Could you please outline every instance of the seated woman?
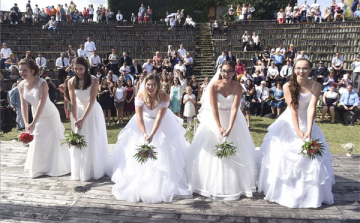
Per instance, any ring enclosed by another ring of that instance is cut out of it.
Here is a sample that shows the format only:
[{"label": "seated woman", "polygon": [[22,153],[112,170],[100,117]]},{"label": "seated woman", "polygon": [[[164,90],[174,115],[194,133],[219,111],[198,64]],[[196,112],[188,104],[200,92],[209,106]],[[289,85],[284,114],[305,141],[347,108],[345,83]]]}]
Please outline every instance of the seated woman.
[{"label": "seated woman", "polygon": [[324,93],[323,95],[322,102],[323,100],[322,116],[321,114],[320,122],[323,122],[325,114],[330,110],[331,124],[334,124],[335,118],[335,109],[337,104],[339,100],[339,94],[335,91],[336,87],[336,85],[335,83],[331,83],[329,90]]},{"label": "seated woman", "polygon": [[323,85],[324,86],[323,89],[324,92],[329,90],[331,84],[334,83],[337,85],[336,81],[335,83],[334,75],[334,71],[332,70],[330,70],[329,76],[325,78]]},{"label": "seated woman", "polygon": [[270,101],[270,105],[272,113],[272,117],[275,117],[275,107],[277,111],[277,117],[279,117],[282,108],[284,104],[284,93],[282,88],[283,84],[281,81],[278,81],[276,84],[276,88],[274,91],[274,95],[275,99]]}]

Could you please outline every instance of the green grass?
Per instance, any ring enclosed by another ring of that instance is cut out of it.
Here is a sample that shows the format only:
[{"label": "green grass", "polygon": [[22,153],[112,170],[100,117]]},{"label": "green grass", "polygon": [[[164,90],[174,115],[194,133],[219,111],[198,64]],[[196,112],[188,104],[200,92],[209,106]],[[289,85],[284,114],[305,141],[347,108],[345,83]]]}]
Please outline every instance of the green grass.
[{"label": "green grass", "polygon": [[[342,149],[341,145],[347,143],[351,142],[355,144],[357,148],[355,149],[354,153],[360,153],[360,125],[352,126],[344,126],[340,124],[331,124],[328,122],[323,123],[317,123],[325,135],[326,139],[330,146],[331,153],[347,153]],[[276,120],[272,119],[252,116],[251,119],[251,127],[250,131],[253,139],[256,146],[260,146],[264,137],[267,132],[268,126]],[[117,137],[121,129],[124,128],[127,122],[125,121],[124,123],[119,125],[113,124],[107,127],[108,140],[109,144],[113,144],[117,142]],[[6,134],[0,134],[1,141],[9,141],[13,139],[17,139],[18,133],[14,128],[12,131]],[[70,130],[70,123],[66,122],[64,124],[67,134]],[[192,132],[188,135],[192,137]]]}]

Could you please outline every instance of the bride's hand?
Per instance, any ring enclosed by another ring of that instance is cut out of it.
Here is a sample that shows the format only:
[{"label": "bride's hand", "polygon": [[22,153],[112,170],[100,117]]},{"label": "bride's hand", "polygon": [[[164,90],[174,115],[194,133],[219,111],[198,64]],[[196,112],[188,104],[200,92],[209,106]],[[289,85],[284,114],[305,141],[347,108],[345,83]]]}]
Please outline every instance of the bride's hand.
[{"label": "bride's hand", "polygon": [[[153,135],[149,134],[151,135],[147,135],[145,132],[144,137],[146,142],[151,143],[152,141]],[[145,137],[145,135],[146,135],[146,136]]]},{"label": "bride's hand", "polygon": [[228,128],[225,132],[223,136],[223,137],[227,137],[230,133],[231,132],[231,128]]},{"label": "bride's hand", "polygon": [[219,127],[219,133],[221,136],[225,136],[226,132],[226,130],[221,127]]},{"label": "bride's hand", "polygon": [[83,125],[83,119],[80,119],[75,122],[75,127],[77,127],[80,131],[82,129]]},{"label": "bride's hand", "polygon": [[310,140],[311,138],[311,131],[310,133],[309,131],[305,133],[303,137],[303,140],[308,139]]},{"label": "bride's hand", "polygon": [[35,127],[36,126],[32,123],[31,123],[26,127],[26,131],[30,133],[31,135],[33,131]]},{"label": "bride's hand", "polygon": [[305,133],[300,130],[296,130],[297,135],[302,139],[304,139],[304,137]]}]

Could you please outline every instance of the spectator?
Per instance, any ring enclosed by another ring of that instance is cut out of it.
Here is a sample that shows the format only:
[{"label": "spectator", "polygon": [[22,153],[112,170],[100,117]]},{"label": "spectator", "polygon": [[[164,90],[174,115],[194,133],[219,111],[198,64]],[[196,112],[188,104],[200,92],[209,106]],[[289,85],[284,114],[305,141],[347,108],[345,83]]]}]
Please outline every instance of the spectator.
[{"label": "spectator", "polygon": [[137,20],[137,16],[133,13],[131,15],[131,19],[130,19],[133,25],[134,25]]},{"label": "spectator", "polygon": [[282,8],[280,8],[279,12],[277,14],[277,20],[279,24],[283,24],[284,22],[285,17],[285,13],[284,13]]},{"label": "spectator", "polygon": [[232,22],[234,20],[234,16],[235,12],[233,5],[231,5],[228,11],[229,18]]},{"label": "spectator", "polygon": [[24,13],[25,19],[25,23],[29,23],[32,24],[33,22],[33,12],[31,8],[27,7],[26,10],[25,15]]},{"label": "spectator", "polygon": [[90,58],[93,54],[94,56],[94,51],[96,51],[96,47],[94,42],[91,40],[91,36],[88,36],[87,38],[87,42],[85,42],[84,47],[84,48],[87,53],[88,58]]},{"label": "spectator", "polygon": [[225,51],[222,51],[220,56],[218,58],[216,62],[216,64],[215,68],[219,68],[221,65],[226,59],[226,55]]},{"label": "spectator", "polygon": [[269,97],[269,90],[266,86],[265,87],[266,83],[265,81],[262,81],[260,87],[256,88],[257,104],[256,103],[257,110],[256,114],[258,116],[259,114],[262,118],[267,112],[268,106],[266,101]]},{"label": "spectator", "polygon": [[43,77],[46,71],[46,67],[47,69],[46,64],[47,64],[46,59],[47,58],[43,57],[41,52],[38,52],[38,56],[35,60],[36,63],[39,67],[41,71],[40,76],[41,77]]},{"label": "spectator", "polygon": [[337,104],[339,100],[339,94],[335,91],[336,87],[336,85],[335,83],[331,83],[329,90],[324,92],[322,99],[323,103],[322,114],[320,120],[320,122],[323,122],[325,114],[330,110],[331,124],[334,124],[335,120],[335,109]]},{"label": "spectator", "polygon": [[217,31],[219,35],[220,33],[220,28],[219,24],[217,20],[216,19],[212,25],[212,34],[213,36],[216,31]]},{"label": "spectator", "polygon": [[342,56],[341,56],[339,52],[336,52],[335,56],[332,60],[332,62],[331,66],[334,71],[334,77],[336,82],[338,82],[338,80],[342,78],[343,72],[344,60]]},{"label": "spectator", "polygon": [[333,0],[330,6],[331,14],[331,18],[333,18],[334,20],[335,16],[335,11],[336,11],[338,6],[337,5],[335,0]]},{"label": "spectator", "polygon": [[1,69],[5,69],[5,61],[9,59],[10,55],[12,52],[13,51],[9,48],[8,47],[6,43],[3,43],[2,46],[0,53],[1,59]]},{"label": "spectator", "polygon": [[131,117],[135,112],[135,108],[134,99],[136,95],[135,94],[135,87],[133,86],[134,82],[130,79],[127,79],[125,88],[126,94],[124,110],[125,112],[125,116],[129,117],[128,118],[129,121]]},{"label": "spectator", "polygon": [[186,76],[189,77],[187,76],[192,76],[193,74],[193,59],[190,54],[190,52],[187,52],[185,58],[183,60],[184,64],[186,68],[185,71],[186,69]]},{"label": "spectator", "polygon": [[178,70],[183,73],[187,72],[186,71],[186,67],[182,62],[181,60],[178,62],[179,63],[174,66],[174,70]]},{"label": "spectator", "polygon": [[358,54],[357,58],[355,58],[351,65],[352,66],[354,70],[353,71],[352,80],[354,88],[354,91],[358,94],[360,94],[360,54]]},{"label": "spectator", "polygon": [[22,80],[20,77],[17,81],[16,85],[12,88],[12,90],[8,92],[9,102],[9,103],[16,113],[16,121],[17,125],[16,126],[18,131],[22,131],[25,127],[25,126],[21,111],[21,104],[19,91],[17,86]]},{"label": "spectator", "polygon": [[302,50],[302,52],[301,50],[299,55],[297,55],[296,60],[301,59],[299,58],[304,58],[309,60],[309,58],[306,54],[305,51]]},{"label": "spectator", "polygon": [[257,32],[253,32],[252,38],[252,42],[253,42],[255,49],[253,50],[260,51],[261,49],[260,45],[261,43],[259,36],[255,33]]},{"label": "spectator", "polygon": [[318,22],[321,23],[322,22],[322,18],[321,14],[322,16],[320,9],[321,8],[317,9],[314,13],[314,22]]},{"label": "spectator", "polygon": [[355,18],[355,14],[358,8],[359,2],[359,0],[354,0],[351,6],[351,10],[352,14],[351,12],[351,18],[354,19]]},{"label": "spectator", "polygon": [[280,54],[284,56],[285,56],[286,51],[284,45],[283,47],[283,43],[280,43],[278,48],[276,48],[275,52],[278,51],[279,51]]},{"label": "spectator", "polygon": [[179,55],[181,59],[185,58],[187,52],[185,48],[184,49],[183,44],[180,44],[180,47],[178,51]]},{"label": "spectator", "polygon": [[232,53],[232,51],[229,51],[227,57],[226,55],[226,60],[229,60],[234,62],[235,64],[236,62],[236,58]]},{"label": "spectator", "polygon": [[120,64],[124,64],[122,63],[126,62],[127,66],[132,66],[132,58],[129,56],[128,56],[127,52],[124,51],[123,53],[123,57],[120,58]]},{"label": "spectator", "polygon": [[59,79],[59,83],[63,83],[64,81],[64,80],[68,74],[67,73],[65,70],[70,66],[69,60],[66,58],[64,53],[61,53],[59,58],[57,58],[56,62],[56,66],[58,70]]},{"label": "spectator", "polygon": [[162,64],[162,68],[166,70],[167,72],[171,72],[173,71],[173,67],[169,59],[168,58],[164,59],[164,60]]},{"label": "spectator", "polygon": [[144,63],[142,67],[144,71],[145,69],[147,73],[148,74],[152,73],[153,67],[154,66],[151,60],[152,59],[148,59],[146,63]]},{"label": "spectator", "polygon": [[325,12],[324,10],[324,15],[323,19],[327,21],[328,22],[330,22],[331,16],[331,12],[330,7],[326,7]]},{"label": "spectator", "polygon": [[135,79],[139,79],[140,74],[142,73],[142,69],[141,65],[140,65],[136,62],[138,61],[134,59],[133,61],[133,65],[130,67],[131,73],[134,77]]},{"label": "spectator", "polygon": [[39,21],[40,13],[40,9],[37,4],[35,4],[35,8],[33,10],[33,15],[34,23],[40,22]]},{"label": "spectator", "polygon": [[352,118],[350,122],[350,123],[353,127],[355,121],[356,121],[360,114],[360,110],[358,109],[359,103],[359,98],[358,94],[353,91],[352,90],[352,86],[350,83],[347,87],[347,92],[341,95],[340,99],[339,114],[340,121],[341,121],[343,125],[345,125],[345,121],[344,116],[345,111],[353,111],[354,113]]},{"label": "spectator", "polygon": [[170,26],[171,28],[169,29],[174,30],[176,29],[176,21],[175,17],[171,17],[170,20]]},{"label": "spectator", "polygon": [[[259,60],[261,59],[257,60],[254,66],[253,73],[257,73],[255,72],[259,71],[259,76],[263,78],[264,78],[264,66],[261,60]],[[259,84],[254,83],[254,84],[259,85]]]},{"label": "spectator", "polygon": [[101,69],[102,67],[102,63],[101,59],[99,55],[97,55],[97,51],[95,49],[92,56],[90,56],[89,61],[90,69],[90,73],[91,75],[95,75],[96,71],[96,69]]},{"label": "spectator", "polygon": [[290,44],[289,48],[285,54],[286,58],[286,60],[290,60],[291,62],[291,64],[292,66],[295,59],[296,57],[297,59],[297,51],[293,44]]},{"label": "spectator", "polygon": [[190,16],[190,14],[188,14],[186,19],[185,20],[184,26],[186,26],[186,29],[194,29],[195,27],[195,23]]},{"label": "spectator", "polygon": [[228,31],[228,29],[229,25],[227,20],[225,20],[223,24],[223,29],[224,35],[227,35]]},{"label": "spectator", "polygon": [[301,12],[301,16],[300,21],[302,22],[307,20],[307,12],[309,11],[309,7],[307,3],[307,1],[304,1],[303,5],[301,6],[301,10],[300,10]]},{"label": "spectator", "polygon": [[[107,74],[107,77],[111,82],[116,83],[118,79],[122,79],[123,81],[123,78],[118,78],[118,76],[114,74],[115,73],[111,70],[109,70]],[[126,75],[126,72],[125,73]]]},{"label": "spectator", "polygon": [[46,25],[45,23],[45,27],[48,27],[48,30],[54,32],[52,33],[56,33],[57,31],[57,22],[55,20],[54,16],[51,16],[51,18],[48,22]]},{"label": "spectator", "polygon": [[201,95],[202,96],[206,89],[209,83],[209,78],[207,77],[205,77],[203,83],[200,87],[200,91]]},{"label": "spectator", "polygon": [[110,70],[111,70],[116,74],[114,75],[119,75],[119,66],[118,66],[120,58],[118,54],[116,53],[116,49],[114,48],[112,48],[112,52],[109,56],[108,58],[109,60],[109,64]]},{"label": "spectator", "polygon": [[10,19],[10,24],[18,24],[19,16],[14,9],[14,7],[10,9],[9,17]]},{"label": "spectator", "polygon": [[66,21],[71,21],[71,16],[69,8],[67,4],[68,3],[65,3],[63,8],[64,8],[65,13]]},{"label": "spectator", "polygon": [[243,18],[244,21],[248,20],[247,19],[247,15],[248,11],[246,10],[248,10],[245,4],[244,3],[241,11]]},{"label": "spectator", "polygon": [[345,22],[345,21],[346,5],[344,1],[345,0],[340,0],[339,4],[338,2],[337,5],[337,11],[335,12],[334,21],[335,22],[337,18],[338,17],[342,18],[342,21]]},{"label": "spectator", "polygon": [[346,92],[347,91],[346,87],[347,89],[347,85],[351,84],[352,86],[352,82],[350,74],[346,73],[348,74],[344,74],[342,79],[340,80],[338,84],[339,88],[339,91],[338,91],[340,95]]},{"label": "spectator", "polygon": [[112,87],[112,82],[108,83],[106,78],[103,78],[99,81],[101,81],[101,83],[99,86],[99,102],[102,108],[104,114],[105,120],[107,117],[107,124],[105,125],[109,126],[111,121],[111,115],[112,101],[111,94],[112,96],[112,91],[113,85]]},{"label": "spectator", "polygon": [[[261,85],[261,81],[263,81],[263,76],[260,75],[260,70],[255,70],[254,74],[252,76],[253,82],[256,87],[260,86]],[[260,61],[259,61],[260,63],[262,62]]]},{"label": "spectator", "polygon": [[181,58],[178,52],[175,52],[175,54],[172,59],[172,63],[175,65],[178,64],[179,61],[181,61]]},{"label": "spectator", "polygon": [[125,100],[127,95],[126,93],[125,88],[123,85],[123,79],[118,79],[115,83],[115,87],[113,91],[114,93],[114,101],[118,120],[116,124],[124,123],[123,122],[123,113],[125,104]]},{"label": "spectator", "polygon": [[48,85],[48,92],[49,98],[52,103],[56,104],[56,100],[55,93],[57,89],[56,85],[52,82],[50,77],[46,77],[45,79]]},{"label": "spectator", "polygon": [[[192,75],[189,82],[189,86],[192,88],[192,92],[195,96],[197,101],[198,98],[199,86],[199,84],[195,75]],[[183,90],[185,89],[184,87]]]},{"label": "spectator", "polygon": [[118,15],[117,13],[116,18],[118,25],[123,25],[123,15],[122,15],[120,10],[118,10]]},{"label": "spectator", "polygon": [[142,3],[139,9],[139,12],[142,18],[144,18],[146,11],[146,9]]},{"label": "spectator", "polygon": [[314,75],[314,79],[321,84],[323,84],[325,79],[328,75],[328,68],[324,66],[324,62],[320,60],[319,65],[315,70]]},{"label": "spectator", "polygon": [[282,88],[283,84],[280,80],[279,82],[276,83],[276,88],[273,92],[273,95],[275,99],[270,101],[269,105],[270,105],[272,113],[272,117],[275,118],[275,109],[276,107],[276,111],[277,117],[279,117],[281,113],[281,110],[284,104],[285,96],[284,98],[284,93]]},{"label": "spectator", "polygon": [[271,65],[268,69],[267,76],[266,75],[267,81],[267,87],[270,88],[272,87],[272,84],[274,84],[279,81],[281,81],[281,79],[279,75],[279,72],[278,67],[275,66],[275,62],[273,61],[272,60]]},{"label": "spectator", "polygon": [[286,23],[293,23],[293,15],[292,8],[289,2],[287,6],[285,9],[285,13]]},{"label": "spectator", "polygon": [[332,83],[335,83],[337,86],[337,82],[335,80],[334,75],[334,71],[335,70],[331,69],[330,70],[328,77],[325,78],[323,84],[324,88],[323,86],[323,90],[324,92],[329,90],[330,87]]},{"label": "spectator", "polygon": [[161,89],[168,94],[170,94],[170,86],[167,78],[166,73],[162,73],[161,76],[160,85],[161,83]]},{"label": "spectator", "polygon": [[156,72],[156,74],[160,74],[162,71],[162,65],[160,61],[158,60],[154,60],[153,62],[154,66],[153,68],[153,72]]},{"label": "spectator", "polygon": [[237,5],[236,11],[237,19],[240,20],[238,21],[243,20],[243,16],[241,14],[241,6],[239,5]]},{"label": "spectator", "polygon": [[89,17],[88,22],[91,23],[93,22],[94,15],[94,11],[93,4],[90,4],[87,11],[88,11],[89,15]]},{"label": "spectator", "polygon": [[81,44],[79,49],[77,51],[78,57],[82,57],[86,59],[88,58],[87,52],[84,48],[84,46],[85,45]]},{"label": "spectator", "polygon": [[291,65],[291,61],[287,60],[289,61],[286,61],[286,65],[283,66],[280,72],[280,77],[282,80],[282,82],[283,84],[289,81],[292,73],[293,71],[293,67]]},{"label": "spectator", "polygon": [[246,30],[242,36],[243,51],[245,52],[247,51],[246,47],[247,47],[248,44],[249,46],[250,37],[251,36],[249,36],[247,31]]},{"label": "spectator", "polygon": [[149,21],[152,21],[153,13],[151,8],[149,7],[151,6],[148,6],[146,11],[146,15],[147,15]]},{"label": "spectator", "polygon": [[235,73],[238,81],[240,81],[240,80],[246,71],[246,65],[243,63],[242,62],[239,58],[238,60],[237,58],[235,68]]},{"label": "spectator", "polygon": [[180,117],[180,115],[181,103],[180,103],[182,96],[183,92],[180,83],[179,78],[175,77],[174,80],[174,82],[170,89],[170,108],[173,113]]},{"label": "spectator", "polygon": [[159,51],[157,51],[156,50],[155,55],[153,58],[154,63],[155,61],[159,61],[161,63],[162,62],[162,58]]},{"label": "spectator", "polygon": [[282,65],[283,67],[284,59],[285,59],[283,54],[279,53],[282,52],[278,49],[276,49],[275,54],[271,56],[271,58],[277,67],[279,71],[280,69],[281,71]]},{"label": "spectator", "polygon": [[74,58],[75,60],[76,54],[75,50],[73,50],[73,48],[70,44],[68,47],[67,54],[69,59],[69,63],[71,64],[73,60]]},{"label": "spectator", "polygon": [[252,15],[255,11],[255,8],[250,4],[249,3],[247,10],[247,20],[251,21],[252,19]]}]

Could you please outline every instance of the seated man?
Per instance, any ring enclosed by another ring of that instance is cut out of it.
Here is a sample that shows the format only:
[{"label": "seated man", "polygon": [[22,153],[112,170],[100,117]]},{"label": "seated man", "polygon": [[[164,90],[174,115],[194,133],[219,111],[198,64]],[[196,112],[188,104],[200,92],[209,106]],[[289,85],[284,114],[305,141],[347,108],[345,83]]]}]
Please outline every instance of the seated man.
[{"label": "seated man", "polygon": [[314,75],[314,79],[318,82],[322,84],[323,84],[325,79],[328,75],[328,68],[324,66],[324,62],[320,60],[319,65],[315,70]]},{"label": "seated man", "polygon": [[257,102],[257,114],[255,115],[259,115],[262,117],[267,113],[268,107],[266,100],[269,98],[269,90],[266,86],[266,82],[262,80],[260,86],[256,88]]},{"label": "seated man", "polygon": [[100,58],[97,54],[96,50],[93,51],[94,54],[92,56],[91,55],[89,59],[90,69],[90,73],[91,75],[95,75],[96,73],[95,74],[96,69],[98,69],[102,68],[102,63]]},{"label": "seated man", "polygon": [[348,84],[347,87],[347,92],[343,93],[340,98],[339,115],[340,121],[341,121],[343,125],[345,125],[345,121],[344,116],[345,111],[352,111],[355,113],[354,114],[350,122],[350,123],[353,127],[355,121],[356,121],[360,114],[360,110],[358,108],[359,102],[359,98],[358,94],[353,91],[352,90],[352,84]]},{"label": "seated man", "polygon": [[190,54],[190,52],[187,52],[185,57],[183,61],[184,61],[184,64],[186,68],[185,71],[186,69],[186,76],[189,77],[187,76],[192,76],[193,74],[193,59]]},{"label": "seated man", "polygon": [[61,53],[59,58],[57,58],[56,62],[56,66],[59,72],[59,82],[60,84],[64,82],[65,78],[68,74],[67,74],[66,70],[70,65],[68,58],[67,59],[64,55],[64,53]]},{"label": "seated man", "polygon": [[38,56],[35,60],[36,63],[39,67],[41,71],[40,76],[41,77],[43,77],[45,73],[47,67],[46,66],[46,58],[42,56],[42,52],[41,54],[39,51]]}]

